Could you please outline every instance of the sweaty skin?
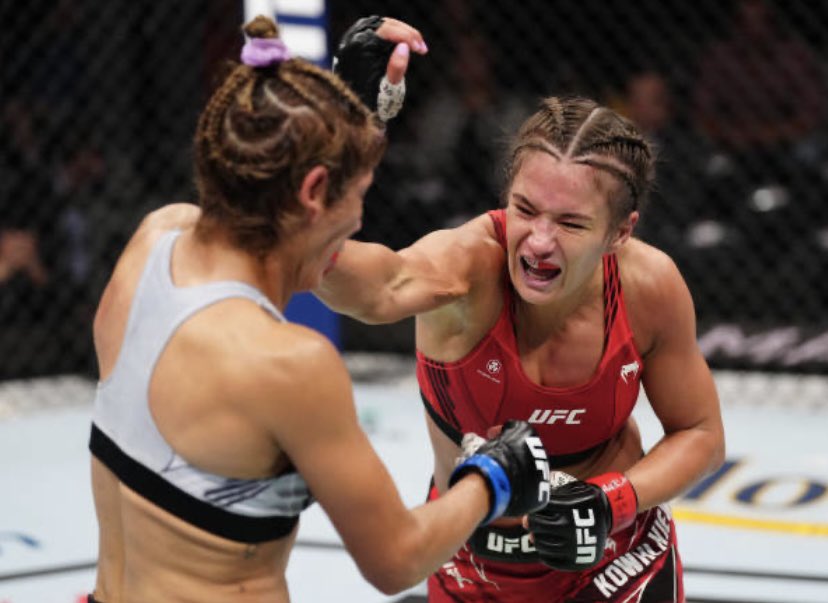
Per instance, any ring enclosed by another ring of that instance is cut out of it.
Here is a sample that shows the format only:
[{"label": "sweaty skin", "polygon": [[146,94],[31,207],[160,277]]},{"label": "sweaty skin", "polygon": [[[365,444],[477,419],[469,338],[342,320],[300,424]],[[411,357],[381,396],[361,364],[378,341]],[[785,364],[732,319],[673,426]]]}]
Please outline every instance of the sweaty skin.
[{"label": "sweaty skin", "polygon": [[[249,299],[227,299],[200,311],[186,321],[172,337],[154,369],[148,399],[156,426],[175,451],[197,468],[217,474],[249,479],[275,476],[289,464],[296,467],[329,517],[366,579],[383,592],[394,593],[421,581],[454,551],[488,512],[488,487],[477,473],[464,478],[441,500],[409,510],[405,507],[386,469],[358,424],[348,372],[338,352],[323,336],[300,325],[278,322]],[[232,541],[197,528],[163,510],[127,487],[93,456],[91,470],[96,513],[100,524],[99,561],[94,598],[103,603],[135,603],[149,601],[220,603],[287,602],[289,597],[284,573],[297,530],[284,537],[255,544]],[[98,308],[94,329],[101,381],[110,377],[117,362],[133,297],[150,249],[162,234],[173,228],[183,229],[172,255],[171,274],[176,286],[194,286],[216,280],[241,279],[265,289],[278,301],[278,265],[268,279],[247,271],[254,264],[217,241],[205,246],[193,236],[192,225],[200,210],[190,205],[174,205],[158,210],[145,219],[120,258]],[[330,253],[354,232],[367,182],[358,182],[330,216],[331,224],[317,235],[301,238],[302,245],[318,246],[313,261],[292,277],[312,284],[319,281]],[[345,221],[339,211],[354,216]]]},{"label": "sweaty skin", "polygon": [[[631,236],[638,212],[612,226],[607,196],[615,184],[612,178],[588,166],[558,160],[545,152],[529,152],[511,186],[507,200],[507,250],[504,256],[490,218],[484,214],[454,229],[432,232],[399,253],[377,244],[348,241],[336,265],[315,293],[332,308],[367,323],[393,322],[415,314],[417,350],[432,360],[449,362],[464,358],[494,325],[501,310],[503,289],[510,281],[519,299],[515,313],[518,350],[525,375],[539,385],[569,387],[586,383],[595,372],[603,353],[602,255],[616,253],[627,311],[637,351],[644,361],[642,382],[652,407],[664,430],[664,437],[643,457],[639,431],[632,420],[590,459],[562,469],[580,479],[609,471],[624,471],[637,492],[640,512],[672,499],[724,459],[724,439],[717,393],[708,367],[696,344],[695,315],[689,291],[671,258],[655,248]],[[459,449],[429,418],[428,429],[435,452],[435,484],[442,491]],[[561,272],[546,280],[530,270],[541,260],[559,267]]]}]

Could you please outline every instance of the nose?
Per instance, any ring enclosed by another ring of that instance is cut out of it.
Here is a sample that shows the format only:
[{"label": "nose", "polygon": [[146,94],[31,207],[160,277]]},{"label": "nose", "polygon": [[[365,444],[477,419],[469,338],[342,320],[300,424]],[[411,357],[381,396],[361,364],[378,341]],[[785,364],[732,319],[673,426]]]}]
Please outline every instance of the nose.
[{"label": "nose", "polygon": [[542,257],[551,254],[556,247],[559,228],[553,221],[541,218],[534,221],[532,227],[527,243],[531,252],[536,256]]}]

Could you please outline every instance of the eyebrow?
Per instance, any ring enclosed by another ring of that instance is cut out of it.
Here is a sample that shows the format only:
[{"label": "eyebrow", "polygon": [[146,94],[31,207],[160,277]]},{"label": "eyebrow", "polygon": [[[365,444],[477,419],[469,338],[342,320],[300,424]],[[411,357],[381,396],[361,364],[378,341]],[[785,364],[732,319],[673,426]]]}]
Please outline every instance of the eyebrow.
[{"label": "eyebrow", "polygon": [[[581,220],[587,222],[591,222],[594,218],[588,215],[575,212],[565,212],[557,216],[560,218]],[[534,209],[537,207],[526,197],[520,193],[512,192],[511,194],[514,199],[528,205]]]}]

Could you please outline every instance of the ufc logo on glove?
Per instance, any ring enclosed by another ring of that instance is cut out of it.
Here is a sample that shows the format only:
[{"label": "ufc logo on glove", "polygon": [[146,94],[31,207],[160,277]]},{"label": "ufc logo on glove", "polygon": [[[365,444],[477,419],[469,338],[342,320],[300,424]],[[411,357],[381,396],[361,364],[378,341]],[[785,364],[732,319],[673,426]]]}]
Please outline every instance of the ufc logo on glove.
[{"label": "ufc logo on glove", "polygon": [[592,509],[586,509],[588,517],[580,517],[581,509],[573,509],[573,519],[576,527],[577,551],[576,564],[591,564],[595,562],[597,558],[597,546],[598,538],[589,530],[595,526],[595,517]]},{"label": "ufc logo on glove", "polygon": [[550,469],[547,458],[547,454],[539,437],[530,437],[526,439],[526,443],[531,453],[535,460],[535,465],[542,475],[542,480],[538,486],[538,502],[545,505],[549,500],[551,488],[550,479]]}]

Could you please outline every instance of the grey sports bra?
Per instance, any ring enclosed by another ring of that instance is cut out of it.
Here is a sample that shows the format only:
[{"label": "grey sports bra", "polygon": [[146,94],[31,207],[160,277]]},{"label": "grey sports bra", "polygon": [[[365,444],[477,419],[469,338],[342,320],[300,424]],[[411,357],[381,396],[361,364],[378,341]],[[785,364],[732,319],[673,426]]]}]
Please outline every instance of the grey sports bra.
[{"label": "grey sports bra", "polygon": [[170,261],[174,244],[181,231],[174,230],[163,234],[151,251],[133,299],[123,343],[113,372],[106,380],[99,382],[95,398],[90,444],[91,453],[117,475],[123,483],[158,506],[194,525],[222,537],[249,543],[277,539],[289,533],[297,523],[299,513],[313,501],[303,478],[293,470],[268,479],[237,479],[209,473],[191,465],[177,454],[164,439],[154,422],[149,409],[148,396],[150,382],[155,365],[173,334],[192,315],[208,306],[225,299],[241,297],[253,300],[278,321],[286,320],[260,291],[244,283],[232,281],[216,282],[190,287],[175,287],[170,274]]}]

